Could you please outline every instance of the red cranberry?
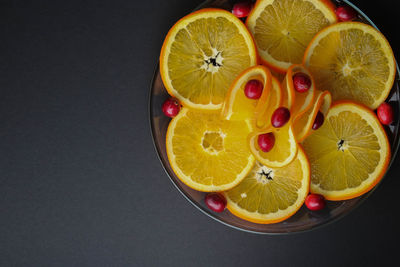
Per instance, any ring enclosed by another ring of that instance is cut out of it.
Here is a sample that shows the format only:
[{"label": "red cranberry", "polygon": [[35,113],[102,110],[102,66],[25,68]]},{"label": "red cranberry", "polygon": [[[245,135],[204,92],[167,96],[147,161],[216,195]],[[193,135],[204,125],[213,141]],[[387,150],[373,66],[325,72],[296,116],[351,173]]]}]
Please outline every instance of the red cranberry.
[{"label": "red cranberry", "polygon": [[318,111],[318,112],[313,124],[312,129],[315,130],[319,129],[322,125],[324,121],[324,116],[322,112]]},{"label": "red cranberry", "polygon": [[377,112],[378,117],[381,123],[385,125],[388,125],[392,123],[394,119],[394,114],[393,109],[391,105],[385,102],[378,107]]},{"label": "red cranberry", "polygon": [[307,75],[303,73],[299,72],[300,73],[296,73],[293,77],[293,82],[295,90],[301,93],[305,92],[309,90],[311,86],[311,80],[308,75]]},{"label": "red cranberry", "polygon": [[261,96],[263,89],[263,84],[258,80],[251,80],[247,82],[245,86],[244,92],[247,98],[252,99],[259,99]]},{"label": "red cranberry", "polygon": [[312,210],[313,211],[317,211],[323,209],[325,206],[325,200],[323,196],[318,194],[311,194],[306,197],[305,203],[308,209]]},{"label": "red cranberry", "polygon": [[241,2],[234,4],[232,11],[232,12],[236,17],[240,18],[247,17],[252,9],[253,5],[252,5],[251,1],[243,1],[245,2]]},{"label": "red cranberry", "polygon": [[179,113],[180,109],[181,108],[179,103],[176,99],[172,98],[169,98],[164,102],[162,106],[162,110],[165,115],[169,117],[174,117]]},{"label": "red cranberry", "polygon": [[206,195],[205,199],[205,203],[209,209],[210,209],[216,212],[223,212],[226,206],[226,200],[221,194],[217,193],[210,193]]},{"label": "red cranberry", "polygon": [[275,141],[275,137],[273,133],[266,133],[258,136],[258,144],[260,148],[263,152],[268,152],[274,147]]},{"label": "red cranberry", "polygon": [[346,21],[350,21],[356,18],[357,14],[355,10],[352,8],[348,6],[341,6],[337,8],[335,12],[336,12],[337,17],[339,21],[345,22]]},{"label": "red cranberry", "polygon": [[282,127],[289,121],[290,117],[290,111],[285,107],[280,107],[276,109],[272,115],[271,119],[271,123],[273,127],[278,128]]}]

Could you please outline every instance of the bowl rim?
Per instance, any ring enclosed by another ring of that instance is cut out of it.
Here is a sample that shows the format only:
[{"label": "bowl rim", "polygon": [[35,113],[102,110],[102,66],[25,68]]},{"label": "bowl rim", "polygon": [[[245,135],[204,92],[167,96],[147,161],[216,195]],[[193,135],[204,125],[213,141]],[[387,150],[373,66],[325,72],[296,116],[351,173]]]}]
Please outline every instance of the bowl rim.
[{"label": "bowl rim", "polygon": [[[362,198],[349,210],[334,217],[329,220],[311,227],[302,229],[296,231],[278,232],[263,232],[255,230],[244,229],[226,222],[216,217],[210,212],[199,205],[186,194],[171,177],[166,168],[161,157],[161,153],[158,148],[155,139],[155,131],[152,118],[153,117],[152,104],[152,97],[154,85],[159,67],[159,61],[157,61],[153,73],[150,85],[150,88],[148,96],[148,117],[153,146],[155,150],[160,163],[164,171],[167,175],[171,182],[184,198],[204,214],[218,222],[231,228],[244,232],[254,234],[275,236],[278,235],[288,235],[307,232],[315,230],[331,224],[341,219],[359,207],[378,187],[386,177],[392,165],[396,158],[400,145],[399,137],[400,133],[397,134],[397,144],[392,151],[390,163],[381,181],[371,190],[362,196]],[[365,13],[348,0],[341,0],[341,2],[345,3],[351,7],[367,21],[368,23],[379,31],[379,29]],[[206,0],[196,7],[193,11],[203,8],[213,2],[212,0]],[[400,83],[399,72],[400,74],[399,66],[396,59],[395,60],[397,73],[394,82]],[[395,128],[399,131],[400,123],[399,118],[396,123]],[[400,107],[400,100],[397,105]]]}]

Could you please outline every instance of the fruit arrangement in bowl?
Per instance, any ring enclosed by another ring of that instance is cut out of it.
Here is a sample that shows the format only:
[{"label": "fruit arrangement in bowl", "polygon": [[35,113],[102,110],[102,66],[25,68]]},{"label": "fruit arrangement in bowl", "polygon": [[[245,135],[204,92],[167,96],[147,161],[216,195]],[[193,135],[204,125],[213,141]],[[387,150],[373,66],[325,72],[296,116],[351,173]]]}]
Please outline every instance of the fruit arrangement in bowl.
[{"label": "fruit arrangement in bowl", "polygon": [[248,231],[264,233],[282,233],[306,230],[333,220],[351,210],[380,182],[387,170],[398,144],[398,121],[394,117],[398,102],[398,86],[394,86],[396,66],[392,50],[386,38],[351,6],[325,0],[258,0],[238,3],[231,5],[225,1],[216,1],[218,6],[202,8],[180,19],[169,31],[161,49],[159,70],[156,74],[151,95],[151,120],[154,140],[162,163],[176,185],[185,196],[203,211],[225,224]]}]

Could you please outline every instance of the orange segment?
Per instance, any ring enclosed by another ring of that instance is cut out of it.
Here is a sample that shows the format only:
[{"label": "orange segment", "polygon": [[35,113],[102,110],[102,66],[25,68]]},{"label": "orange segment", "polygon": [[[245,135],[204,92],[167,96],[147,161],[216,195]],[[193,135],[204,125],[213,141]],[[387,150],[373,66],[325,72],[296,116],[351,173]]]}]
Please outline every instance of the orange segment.
[{"label": "orange segment", "polygon": [[325,27],[337,21],[334,5],[330,1],[312,0],[258,0],[255,6],[247,19],[246,24],[248,28],[255,40],[259,55],[263,63],[279,72],[286,72],[291,65],[301,63],[304,52],[307,46],[316,33]]},{"label": "orange segment", "polygon": [[311,42],[306,51],[304,57],[304,63],[313,75],[316,83],[317,88],[330,91],[334,100],[346,99],[360,102],[373,109],[377,108],[387,97],[393,85],[395,74],[395,62],[393,52],[388,42],[380,32],[371,26],[358,22],[345,22],[332,25],[319,32]]},{"label": "orange segment", "polygon": [[294,214],[302,205],[308,193],[310,178],[310,167],[306,156],[302,148],[299,148],[296,159],[286,166],[281,168],[271,168],[263,165],[257,162],[252,170],[239,185],[228,191],[224,192],[227,202],[227,207],[230,212],[243,219],[251,222],[263,224],[276,223],[285,220]]},{"label": "orange segment", "polygon": [[[227,94],[224,106],[222,112],[222,118],[229,120],[239,120],[254,119],[256,115],[262,111],[261,107],[266,106],[266,102],[269,98],[269,94],[271,85],[271,73],[266,67],[258,65],[247,69],[239,75],[233,83],[230,89]],[[260,99],[251,99],[247,98],[244,92],[244,89],[247,82],[254,79],[258,80],[264,85],[262,94]]]},{"label": "orange segment", "polygon": [[257,58],[255,46],[252,37],[243,23],[231,13],[221,9],[203,9],[186,16],[177,22],[169,31],[162,47],[160,58],[160,73],[164,84],[169,94],[179,99],[184,106],[200,109],[215,110],[221,108],[227,92],[235,77],[247,68],[256,64]]},{"label": "orange segment", "polygon": [[313,132],[312,127],[314,122],[319,110],[324,115],[324,119],[327,115],[331,104],[331,94],[327,91],[322,92],[317,90],[316,95],[316,99],[312,107],[303,114],[295,119],[293,126],[294,133],[297,141],[301,142]]},{"label": "orange segment", "polygon": [[321,127],[304,140],[303,145],[311,163],[311,192],[324,195],[327,200],[342,200],[354,198],[367,192],[373,188],[382,178],[387,169],[390,159],[390,146],[385,132],[375,114],[365,106],[349,101],[343,101],[334,103]]}]

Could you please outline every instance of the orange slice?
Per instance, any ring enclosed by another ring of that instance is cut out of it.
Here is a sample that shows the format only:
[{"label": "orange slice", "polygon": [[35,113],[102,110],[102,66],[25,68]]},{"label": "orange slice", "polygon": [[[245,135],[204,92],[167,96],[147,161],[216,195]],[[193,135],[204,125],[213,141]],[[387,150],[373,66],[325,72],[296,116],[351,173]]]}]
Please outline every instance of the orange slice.
[{"label": "orange slice", "polygon": [[228,191],[224,192],[227,202],[227,208],[233,214],[245,220],[262,224],[276,223],[285,220],[294,214],[303,204],[308,193],[310,180],[310,167],[306,156],[302,148],[299,148],[296,159],[286,166],[281,168],[272,168],[264,166],[257,162],[252,170],[239,185]]},{"label": "orange slice", "polygon": [[254,8],[247,19],[246,24],[255,40],[259,55],[262,62],[275,70],[279,72],[285,72],[293,64],[298,64],[302,62],[302,59],[307,46],[313,37],[323,28],[337,21],[335,13],[335,6],[328,0],[258,0]]},{"label": "orange slice", "polygon": [[[264,125],[264,128],[260,129],[256,127],[254,131],[248,136],[250,150],[256,159],[263,165],[276,168],[285,166],[291,162],[295,158],[297,151],[297,145],[292,126],[293,116],[292,116],[295,103],[295,93],[293,87],[281,87],[275,86],[277,90],[281,89],[281,94],[277,93],[274,97],[271,97],[271,103],[268,103],[267,109],[262,113],[259,113],[265,115],[261,118],[257,118],[257,125]],[[274,128],[271,124],[271,117],[277,106],[280,107],[285,107],[289,109],[291,116],[290,120],[286,124],[286,125],[280,128]],[[275,146],[268,152],[264,152],[259,148],[258,141],[258,136],[261,134],[270,133],[271,131],[275,137]],[[281,96],[279,100],[279,95]]]},{"label": "orange slice", "polygon": [[373,109],[377,108],[387,97],[393,85],[395,74],[395,62],[393,52],[388,42],[380,32],[371,26],[358,22],[344,22],[332,25],[319,32],[311,42],[306,51],[304,57],[304,63],[313,75],[316,83],[317,88],[330,91],[332,95],[333,100],[348,99],[360,102]]},{"label": "orange slice", "polygon": [[169,94],[179,99],[183,105],[192,108],[212,110],[220,109],[230,86],[234,79],[244,70],[256,64],[257,59],[255,46],[252,37],[243,23],[231,13],[221,9],[203,9],[186,16],[180,20],[171,28],[166,37],[160,54],[160,73],[164,84]]},{"label": "orange slice", "polygon": [[271,125],[271,120],[272,114],[276,109],[282,105],[282,89],[280,83],[276,77],[272,76],[271,85],[268,96],[266,101],[259,101],[256,107],[256,127],[260,129],[265,128]]},{"label": "orange slice", "polygon": [[312,107],[303,114],[295,119],[293,126],[294,134],[297,141],[301,143],[301,142],[313,132],[312,127],[319,110],[324,115],[324,119],[327,115],[331,104],[331,94],[327,91],[322,92],[317,90],[316,95],[316,99]]},{"label": "orange slice", "polygon": [[[224,106],[222,112],[222,118],[229,120],[239,120],[254,119],[257,114],[263,111],[262,107],[266,106],[266,102],[269,97],[269,95],[271,84],[271,79],[272,79],[270,71],[266,67],[258,65],[247,69],[239,75],[233,83],[230,89],[227,94]],[[260,99],[251,99],[247,98],[244,92],[244,89],[247,82],[254,79],[259,80],[264,86],[262,94]]]},{"label": "orange slice", "polygon": [[[296,93],[293,86],[286,86],[287,82],[285,81],[286,79],[286,75],[285,78],[283,82],[282,83],[281,90],[282,88],[282,101],[281,105],[288,108],[290,111],[291,115],[294,114],[295,110],[295,107]],[[291,116],[292,118],[294,117],[292,116]]]},{"label": "orange slice", "polygon": [[221,191],[229,189],[238,184],[248,173],[252,168],[254,164],[254,158],[248,148],[246,136],[252,131],[251,124],[245,121],[235,121],[221,120],[219,111],[203,111],[186,108],[184,107],[175,118],[172,119],[167,130],[166,147],[169,162],[174,172],[181,181],[192,188],[201,191]]},{"label": "orange slice", "polygon": [[322,126],[303,141],[304,148],[309,158],[311,166],[311,192],[324,195],[327,200],[342,200],[354,198],[367,192],[373,188],[382,178],[387,169],[390,159],[390,146],[385,132],[375,114],[365,106],[349,101],[340,101],[333,104]]},{"label": "orange slice", "polygon": [[[305,112],[312,106],[314,100],[315,92],[314,80],[312,76],[308,70],[303,66],[298,64],[294,64],[289,68],[284,80],[282,83],[283,90],[292,92],[294,95],[293,99],[295,100],[291,112],[295,118],[302,115]],[[311,80],[311,86],[307,92],[300,93],[294,89],[293,78],[294,75],[300,72],[306,74]]]},{"label": "orange slice", "polygon": [[[261,130],[250,133],[248,140],[251,152],[257,160],[261,163],[266,166],[275,168],[287,166],[295,157],[298,149],[298,145],[296,140],[294,134],[291,123],[289,121],[286,125],[280,128],[275,128],[271,126]],[[260,134],[271,133],[271,132],[275,135],[275,145],[269,152],[265,152],[260,149],[258,143],[258,137]]]}]

